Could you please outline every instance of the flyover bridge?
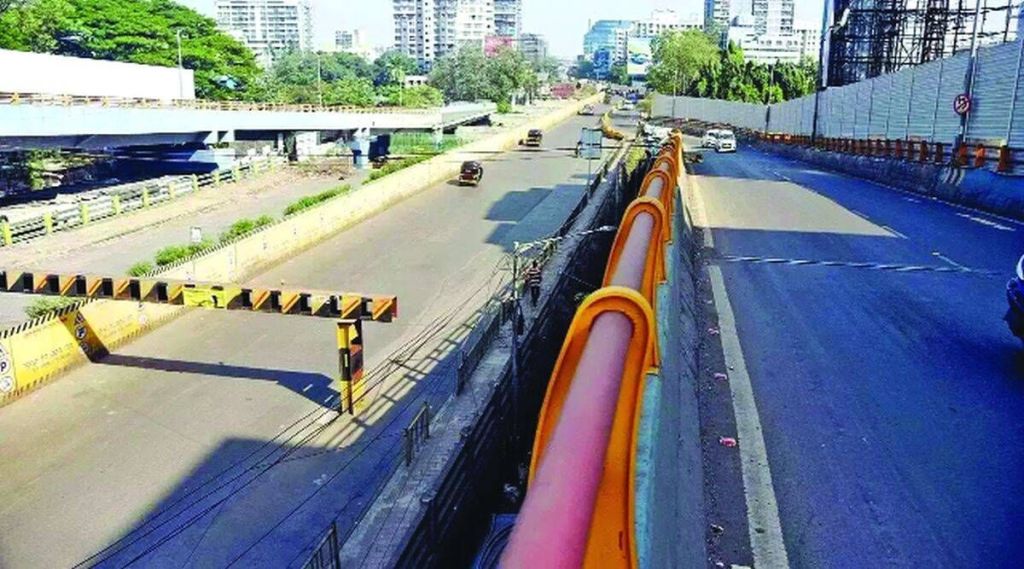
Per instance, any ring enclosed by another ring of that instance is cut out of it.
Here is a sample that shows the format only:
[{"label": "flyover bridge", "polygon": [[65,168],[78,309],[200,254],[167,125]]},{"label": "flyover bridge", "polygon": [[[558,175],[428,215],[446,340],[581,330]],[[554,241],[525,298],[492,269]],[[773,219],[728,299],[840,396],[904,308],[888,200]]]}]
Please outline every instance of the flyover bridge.
[{"label": "flyover bridge", "polygon": [[497,111],[493,103],[458,103],[431,109],[332,107],[313,105],[286,105],[262,103],[147,99],[11,93],[0,93],[0,150],[49,147],[77,148],[86,150],[130,146],[200,143],[212,144],[241,138],[272,139],[279,133],[309,131],[351,131],[390,132],[404,130],[423,130],[450,129],[484,119]]}]

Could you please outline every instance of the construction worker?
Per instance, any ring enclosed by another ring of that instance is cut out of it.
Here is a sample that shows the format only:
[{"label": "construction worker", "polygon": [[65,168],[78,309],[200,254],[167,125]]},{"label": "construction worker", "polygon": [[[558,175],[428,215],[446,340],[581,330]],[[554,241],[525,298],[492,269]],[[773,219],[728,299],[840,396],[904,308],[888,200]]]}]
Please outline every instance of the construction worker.
[{"label": "construction worker", "polygon": [[524,280],[526,285],[529,289],[531,298],[531,305],[535,307],[539,299],[541,282],[542,280],[542,273],[537,261],[534,260],[524,274]]}]

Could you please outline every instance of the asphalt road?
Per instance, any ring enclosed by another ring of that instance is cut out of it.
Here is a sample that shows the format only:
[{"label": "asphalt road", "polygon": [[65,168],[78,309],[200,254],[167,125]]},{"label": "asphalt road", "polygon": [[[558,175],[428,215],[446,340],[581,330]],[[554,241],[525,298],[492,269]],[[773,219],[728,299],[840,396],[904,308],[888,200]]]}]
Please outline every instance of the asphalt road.
[{"label": "asphalt road", "polygon": [[[735,155],[706,154],[706,161],[694,168],[714,240],[710,263],[720,269],[761,422],[789,566],[803,568],[925,567],[1020,567],[1024,556],[1024,488],[1024,353],[1001,319],[1005,309],[1004,287],[1022,250],[1023,225],[820,170],[808,165],[743,148]],[[718,432],[708,423],[711,453],[721,456],[737,452],[717,445]],[[729,398],[730,387],[711,387],[705,399]],[[736,488],[718,488],[718,494],[740,494]],[[728,465],[714,485],[730,479]]]},{"label": "asphalt road", "polygon": [[338,373],[334,323],[328,320],[197,311],[156,330],[98,363],[85,366],[0,412],[0,565],[6,568],[68,567],[112,545],[102,556],[89,560],[102,566],[177,567],[282,567],[295,560],[336,516],[344,534],[400,459],[401,430],[425,400],[437,406],[452,392],[454,361],[449,339],[466,333],[459,325],[509,275],[503,270],[511,244],[545,237],[556,231],[582,194],[588,165],[555,147],[573,148],[581,127],[595,125],[598,117],[575,117],[546,134],[544,151],[515,151],[486,157],[484,182],[477,189],[441,183],[256,278],[252,282],[399,295],[400,321],[365,326],[366,369],[385,369],[369,379],[376,388],[368,408],[356,419],[335,416],[325,405],[335,394],[332,378]]}]

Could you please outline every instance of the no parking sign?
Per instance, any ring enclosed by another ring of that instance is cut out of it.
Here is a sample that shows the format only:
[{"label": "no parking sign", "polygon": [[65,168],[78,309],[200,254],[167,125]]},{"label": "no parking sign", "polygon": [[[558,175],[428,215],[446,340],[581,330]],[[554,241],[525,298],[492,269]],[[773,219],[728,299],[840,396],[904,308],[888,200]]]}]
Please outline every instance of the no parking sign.
[{"label": "no parking sign", "polygon": [[970,96],[964,93],[963,93],[956,96],[953,103],[953,109],[955,113],[962,116],[966,114],[970,111],[972,102]]}]

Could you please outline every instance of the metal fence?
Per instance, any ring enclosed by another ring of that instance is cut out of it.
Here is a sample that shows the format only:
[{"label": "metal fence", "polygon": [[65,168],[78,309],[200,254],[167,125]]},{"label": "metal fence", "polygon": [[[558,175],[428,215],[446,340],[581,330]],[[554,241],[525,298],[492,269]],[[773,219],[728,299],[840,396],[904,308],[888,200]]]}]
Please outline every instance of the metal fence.
[{"label": "metal fence", "polygon": [[[817,135],[831,138],[901,140],[920,140],[950,144],[959,136],[961,119],[952,106],[955,96],[965,92],[971,53],[964,52],[956,55],[842,87],[830,88],[820,93]],[[1021,96],[1023,43],[1019,40],[978,49],[972,92],[972,107],[967,119],[966,140],[1007,145],[1014,148],[1024,148],[1024,111],[1018,101]],[[658,96],[655,103],[654,115],[721,123],[752,130],[794,135],[811,135],[814,130],[815,94],[773,105],[765,105],[708,99]]]},{"label": "metal fence", "polygon": [[108,97],[50,94],[0,92],[0,105],[92,106],[126,108],[237,111],[305,112],[329,112],[371,114],[427,114],[436,112],[436,109],[420,109],[400,107],[366,107],[272,103],[237,101],[216,101],[193,99],[155,99],[116,97]]},{"label": "metal fence", "polygon": [[208,187],[219,187],[222,183],[235,182],[268,170],[285,162],[284,158],[274,156],[264,159],[238,164],[230,168],[217,170],[208,174],[163,178],[156,181],[130,184],[101,190],[102,194],[94,198],[56,207],[37,216],[17,221],[0,220],[0,245],[7,246],[61,231],[71,230],[97,221],[173,200]]}]

